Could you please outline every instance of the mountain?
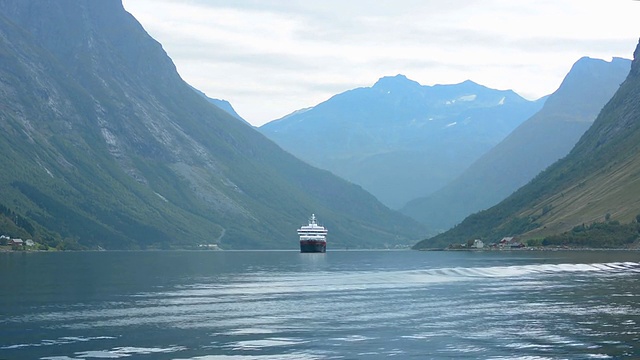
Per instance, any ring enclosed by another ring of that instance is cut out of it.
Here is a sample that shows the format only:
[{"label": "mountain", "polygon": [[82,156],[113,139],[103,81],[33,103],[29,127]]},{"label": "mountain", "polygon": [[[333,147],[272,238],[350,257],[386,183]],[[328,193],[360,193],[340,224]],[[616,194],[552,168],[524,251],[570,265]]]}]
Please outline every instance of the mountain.
[{"label": "mountain", "polygon": [[[490,243],[504,236],[519,236],[523,239],[539,239],[576,230],[591,228],[597,223],[608,222],[631,223],[640,212],[640,100],[640,44],[638,44],[628,76],[601,111],[591,126],[583,135],[567,156],[557,161],[516,192],[495,206],[470,216],[449,231],[416,244],[415,248],[425,248],[466,241],[470,239],[481,238]],[[627,240],[635,241],[638,236],[637,231],[633,238]]]},{"label": "mountain", "polygon": [[222,249],[298,248],[296,229],[314,212],[329,230],[330,247],[380,247],[413,242],[424,230],[414,221],[389,209],[359,187],[322,170],[310,166],[291,156],[250,126],[209,103],[180,78],[173,63],[162,48],[123,7],[121,1],[35,1],[0,1],[0,129],[0,232],[13,236],[30,237],[49,246],[116,249],[187,248],[206,243],[218,243]]},{"label": "mountain", "polygon": [[540,172],[557,160],[567,155],[582,135],[590,126],[602,108],[619,87],[629,72],[631,60],[615,58],[610,62],[585,57],[580,59],[574,64],[558,89],[549,96],[541,110],[523,123],[501,142],[477,160],[457,178],[441,189],[426,197],[412,200],[400,211],[422,222],[437,233],[448,229],[473,213],[493,206],[535,177]]},{"label": "mountain", "polygon": [[424,86],[401,75],[390,77],[383,77],[371,87],[359,88],[339,94],[314,107],[300,111],[261,126],[260,131],[288,151],[311,164],[330,171],[363,187],[388,206],[397,209],[410,200],[430,194],[452,180],[481,155],[495,145],[542,106],[543,101],[527,101],[512,91],[493,90],[470,81],[452,85]]},{"label": "mountain", "polygon": [[248,124],[248,122],[237,113],[233,107],[227,100],[211,98],[209,97],[203,92],[193,87],[192,88],[193,90],[212,104],[219,108],[223,110],[234,117]]},{"label": "mountain", "polygon": [[209,102],[210,102],[231,115],[236,118],[243,121],[248,124],[248,122],[239,115],[228,101],[220,99],[211,98],[207,98]]}]

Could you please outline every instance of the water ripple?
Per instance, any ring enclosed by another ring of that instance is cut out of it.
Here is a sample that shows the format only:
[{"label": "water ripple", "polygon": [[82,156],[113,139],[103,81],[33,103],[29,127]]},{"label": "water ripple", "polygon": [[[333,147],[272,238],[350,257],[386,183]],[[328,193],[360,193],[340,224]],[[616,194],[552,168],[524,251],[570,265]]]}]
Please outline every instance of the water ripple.
[{"label": "water ripple", "polygon": [[[60,349],[76,349],[59,356],[39,357],[48,360],[166,356],[205,360],[386,358],[394,357],[514,359],[533,360],[574,358],[612,358],[610,354],[638,353],[632,344],[640,339],[640,309],[637,305],[638,288],[620,284],[637,284],[640,262],[603,262],[599,263],[532,264],[501,266],[457,266],[420,269],[327,271],[314,272],[312,280],[306,272],[260,272],[217,274],[209,278],[122,295],[117,301],[77,302],[65,307],[55,305],[32,308],[27,312],[1,318],[0,325],[10,328],[24,324],[68,336],[47,340],[24,342],[3,345],[0,350],[19,351],[24,348],[50,347]],[[159,336],[172,332],[184,334],[181,342],[165,342],[174,345],[124,346],[99,346],[107,341],[120,342],[123,329]],[[91,343],[90,349],[79,350],[75,347],[82,343]],[[108,335],[76,336],[93,331]]]}]

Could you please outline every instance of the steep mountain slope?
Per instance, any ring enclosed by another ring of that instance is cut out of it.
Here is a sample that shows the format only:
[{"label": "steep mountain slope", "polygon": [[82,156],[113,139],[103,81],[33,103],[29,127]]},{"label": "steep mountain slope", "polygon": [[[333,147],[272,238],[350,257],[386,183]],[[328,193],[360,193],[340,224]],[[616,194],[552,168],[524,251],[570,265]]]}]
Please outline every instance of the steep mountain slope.
[{"label": "steep mountain slope", "polygon": [[391,208],[399,208],[408,201],[431,193],[452,180],[481,155],[500,141],[523,121],[540,109],[542,101],[530,102],[511,91],[493,90],[469,81],[453,85],[424,86],[401,75],[381,78],[373,87],[359,88],[342,93],[312,108],[299,111],[279,120],[275,120],[260,127],[262,132],[288,151],[314,165],[328,170],[363,187]]},{"label": "steep mountain slope", "polygon": [[229,102],[225,100],[212,98],[208,97],[205,93],[193,87],[192,88],[195,92],[204,98],[210,103],[228,113],[234,117],[248,124],[250,124],[238,114],[233,107]]},{"label": "steep mountain slope", "polygon": [[248,122],[239,115],[228,101],[220,99],[209,98],[207,97],[208,101],[231,115],[236,118],[243,121],[248,124]]},{"label": "steep mountain slope", "polygon": [[631,60],[616,58],[609,62],[597,59],[583,58],[576,62],[559,87],[547,100],[541,110],[522,124],[501,142],[475,162],[460,176],[440,190],[426,197],[412,200],[400,211],[425,224],[437,232],[443,231],[458,223],[471,213],[493,206],[529,181],[548,166],[568,153],[582,135],[590,126],[602,108],[613,95],[628,74]]},{"label": "steep mountain slope", "polygon": [[71,0],[27,2],[16,0],[0,2],[0,136],[0,187],[3,223],[12,222],[38,240],[54,245],[62,238],[88,247],[119,248],[154,248],[187,247],[202,243],[218,243],[224,248],[296,248],[297,244],[295,229],[313,212],[329,227],[333,247],[372,247],[410,242],[422,231],[414,221],[389,210],[360,188],[323,171],[307,165],[285,152],[254,129],[209,103],[181,79],[160,44],[152,39],[118,1],[79,1]]},{"label": "steep mountain slope", "polygon": [[425,248],[477,238],[493,241],[503,236],[518,235],[525,239],[547,236],[570,230],[576,226],[606,219],[630,223],[640,212],[640,44],[637,45],[629,75],[612,98],[604,107],[594,122],[566,157],[556,162],[512,195],[494,207],[470,216],[457,226],[444,233],[416,244],[415,248]]}]

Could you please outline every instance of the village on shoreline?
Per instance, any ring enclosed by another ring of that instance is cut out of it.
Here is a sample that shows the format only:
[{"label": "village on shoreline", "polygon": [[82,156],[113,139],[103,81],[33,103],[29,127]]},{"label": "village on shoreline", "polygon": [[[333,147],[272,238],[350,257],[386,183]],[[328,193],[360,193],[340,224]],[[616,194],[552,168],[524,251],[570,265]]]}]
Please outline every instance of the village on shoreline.
[{"label": "village on shoreline", "polygon": [[24,240],[20,238],[12,238],[6,235],[0,235],[0,252],[19,251],[37,251],[50,250],[47,246],[37,243],[31,239]]},{"label": "village on shoreline", "polygon": [[459,244],[451,244],[444,248],[438,248],[424,249],[424,251],[511,251],[636,251],[640,250],[640,242],[635,242],[627,246],[611,247],[578,246],[574,245],[542,245],[538,240],[532,244],[523,242],[514,237],[503,237],[500,241],[486,245],[482,240],[478,239]]}]

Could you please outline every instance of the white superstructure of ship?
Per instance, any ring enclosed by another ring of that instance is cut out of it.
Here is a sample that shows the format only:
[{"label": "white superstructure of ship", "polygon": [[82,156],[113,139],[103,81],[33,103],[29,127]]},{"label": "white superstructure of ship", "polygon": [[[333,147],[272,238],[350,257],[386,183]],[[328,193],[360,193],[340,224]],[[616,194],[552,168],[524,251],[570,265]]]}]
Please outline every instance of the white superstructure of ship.
[{"label": "white superstructure of ship", "polygon": [[298,234],[300,237],[300,251],[304,253],[309,253],[313,252],[318,253],[322,253],[326,252],[326,236],[328,231],[325,227],[318,224],[315,214],[311,214],[308,225],[301,226],[298,230]]}]

